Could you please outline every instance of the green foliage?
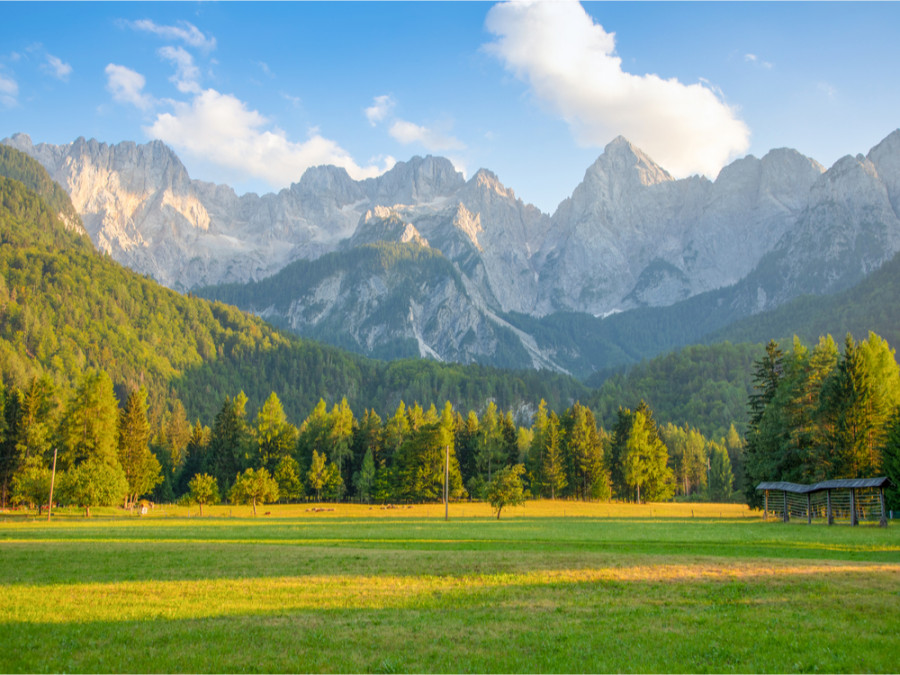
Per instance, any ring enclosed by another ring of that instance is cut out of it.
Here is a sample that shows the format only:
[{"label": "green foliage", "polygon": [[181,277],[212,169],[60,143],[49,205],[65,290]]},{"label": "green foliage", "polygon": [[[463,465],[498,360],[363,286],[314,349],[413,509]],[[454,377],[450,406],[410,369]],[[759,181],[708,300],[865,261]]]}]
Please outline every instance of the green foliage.
[{"label": "green foliage", "polygon": [[142,387],[129,395],[124,409],[120,412],[119,433],[119,461],[124,471],[128,485],[128,495],[125,500],[133,505],[141,495],[148,493],[163,480],[160,463],[149,447],[151,432],[147,414],[147,393]]},{"label": "green foliage", "polygon": [[88,460],[96,460],[113,466],[118,465],[118,437],[119,409],[113,390],[112,382],[106,372],[90,369],[84,373],[74,394],[65,409],[60,428],[60,439],[63,446],[59,456],[61,468],[69,468]]},{"label": "green foliage", "polygon": [[262,504],[277,501],[279,497],[278,486],[275,480],[265,468],[254,469],[249,468],[237,476],[229,493],[229,498],[232,503],[239,504],[252,504],[254,517],[257,513],[256,508],[257,502]]},{"label": "green foliage", "polygon": [[785,356],[775,342],[770,343],[766,356],[758,362],[755,374],[757,392],[750,398],[751,418],[745,458],[745,492],[751,505],[757,505],[759,500],[754,487],[762,480],[781,480],[807,482],[841,478],[871,477],[880,474],[889,444],[891,416],[900,402],[900,372],[893,351],[880,336],[870,332],[868,339],[858,344],[849,333],[840,357],[831,338],[821,338],[811,355],[799,339],[795,339],[792,351]]},{"label": "green foliage", "polygon": [[50,210],[71,227],[81,227],[82,223],[67,194],[63,188],[52,179],[44,168],[38,161],[19,151],[9,146],[0,144],[0,176],[17,181],[30,191],[35,193],[46,203]]},{"label": "green foliage", "polygon": [[111,506],[122,501],[128,492],[128,484],[122,468],[117,464],[110,464],[97,457],[92,457],[60,474],[60,502],[82,506],[85,510],[85,516],[89,517],[91,508],[97,506]]},{"label": "green foliage", "polygon": [[503,508],[521,505],[525,501],[522,477],[525,472],[525,467],[521,463],[511,466],[506,466],[499,470],[492,479],[487,488],[487,499],[491,506],[496,512],[498,521]]},{"label": "green foliage", "polygon": [[710,336],[710,340],[728,340],[746,342],[762,342],[771,338],[787,343],[794,334],[809,343],[815,341],[821,335],[844,335],[849,332],[858,339],[864,339],[871,331],[883,337],[891,344],[900,344],[900,308],[897,303],[900,296],[900,253],[856,285],[837,294],[824,296],[805,296],[797,298],[775,309],[740,320]]},{"label": "green foliage", "polygon": [[257,414],[255,425],[255,433],[259,451],[259,458],[261,465],[272,471],[285,459],[290,457],[296,447],[298,436],[298,430],[287,421],[281,402],[276,394],[272,392]]},{"label": "green foliage", "polygon": [[710,498],[714,501],[724,501],[730,499],[733,491],[733,474],[730,459],[727,450],[723,447],[714,443],[711,449],[710,462],[709,488]]},{"label": "green foliage", "polygon": [[551,412],[543,442],[543,478],[542,483],[545,495],[548,494],[553,500],[568,484],[565,468],[560,436],[559,421],[555,412]]},{"label": "green foliage", "polygon": [[588,400],[589,407],[597,413],[598,421],[608,428],[616,423],[618,406],[636,406],[641,399],[648,403],[661,423],[680,425],[689,424],[708,437],[722,437],[733,423],[740,432],[746,429],[747,419],[746,401],[753,384],[751,373],[754,361],[764,352],[759,345],[725,343],[713,345],[694,345],[631,367],[626,372],[613,375],[604,380],[596,378],[589,381],[599,386],[598,390]]},{"label": "green foliage", "polygon": [[217,415],[210,436],[208,454],[211,461],[211,468],[217,480],[222,494],[228,493],[236,475],[251,463],[252,440],[251,431],[246,421],[246,397],[242,392],[233,398],[226,396],[222,408]]},{"label": "green foliage", "polygon": [[614,483],[614,489],[620,496],[628,498],[634,497],[637,503],[641,503],[643,489],[643,498],[647,501],[666,501],[674,495],[674,476],[668,465],[668,449],[659,436],[658,429],[648,406],[643,401],[633,413],[626,409],[621,411],[619,423],[616,428],[613,446],[619,450],[612,456],[619,465],[619,470],[612,473],[614,480],[618,479],[618,484]]},{"label": "green foliage", "polygon": [[35,456],[27,459],[12,480],[12,502],[19,504],[27,504],[38,509],[38,516],[42,511],[42,507],[48,503],[50,495],[51,479],[51,469],[45,466],[41,458]]},{"label": "green foliage", "polygon": [[887,503],[887,508],[891,510],[900,511],[900,406],[895,411],[888,424],[882,456],[883,475],[891,479],[892,484],[885,489],[885,495]]},{"label": "green foliage", "polygon": [[365,502],[370,502],[374,493],[376,477],[376,470],[373,451],[368,447],[364,456],[360,470],[355,475],[354,486],[359,499]]},{"label": "green foliage", "polygon": [[299,500],[304,494],[303,484],[300,476],[301,472],[300,466],[296,459],[291,456],[283,456],[275,468],[273,476],[277,484],[278,489],[279,499],[284,502],[293,502]]},{"label": "green foliage", "polygon": [[199,473],[192,476],[188,484],[188,498],[191,503],[197,503],[200,507],[200,514],[202,517],[202,508],[204,504],[217,503],[220,498],[217,480],[212,475]]}]

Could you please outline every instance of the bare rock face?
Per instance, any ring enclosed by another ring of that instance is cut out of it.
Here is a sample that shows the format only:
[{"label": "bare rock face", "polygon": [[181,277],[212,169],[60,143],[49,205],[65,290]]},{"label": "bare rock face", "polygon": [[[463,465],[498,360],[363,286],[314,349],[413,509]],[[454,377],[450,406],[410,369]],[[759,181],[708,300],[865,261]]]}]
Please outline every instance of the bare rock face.
[{"label": "bare rock face", "polygon": [[[636,307],[668,306],[706,291],[734,288],[729,304],[746,314],[771,308],[801,293],[828,293],[847,287],[878,267],[900,249],[900,129],[863,156],[843,158],[829,170],[792,149],[773,150],[760,159],[748,156],[724,167],[714,182],[697,176],[678,181],[622,137],[611,142],[552,217],[523,202],[490,171],[482,169],[467,181],[446,158],[414,157],[376,178],[355,182],[341,167],[311,167],[296,184],[276,194],[238,196],[230,187],[192,180],[174,153],[162,143],[109,145],[81,139],[65,146],[37,145],[21,133],[3,141],[36,158],[69,193],[95,245],[126,265],[180,291],[218,283],[264,280],[300,261],[315,261],[328,253],[353,259],[360,248],[383,242],[425,250],[390,271],[358,269],[330,258],[330,271],[316,268],[307,281],[291,276],[296,292],[290,303],[257,301],[252,309],[297,330],[376,355],[395,353],[403,343],[432,358],[517,364],[561,369],[528,335],[502,318],[507,311],[538,317],[558,311],[586,312],[599,317]],[[281,296],[292,291],[283,284],[273,286]]]},{"label": "bare rock face", "polygon": [[714,183],[697,176],[677,181],[621,137],[608,146],[570,198],[562,203],[552,219],[554,237],[544,243],[547,265],[543,268],[541,310],[547,312],[559,309],[586,311],[599,315],[639,306],[664,306],[705,291],[733,284],[750,272],[796,220],[806,205],[810,189],[823,170],[820,165],[791,150],[774,150],[760,160],[750,156],[724,167]]}]

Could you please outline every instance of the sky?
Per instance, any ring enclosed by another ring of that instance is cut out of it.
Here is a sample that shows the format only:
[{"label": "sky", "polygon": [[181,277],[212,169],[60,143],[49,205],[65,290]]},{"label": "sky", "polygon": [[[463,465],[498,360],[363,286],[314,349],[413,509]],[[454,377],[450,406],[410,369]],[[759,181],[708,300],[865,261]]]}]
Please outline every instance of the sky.
[{"label": "sky", "polygon": [[270,192],[290,186],[312,165],[336,164],[358,179],[374,176],[416,155],[445,155],[467,177],[486,167],[521,198],[550,213],[569,196],[608,142],[623,135],[677,178],[699,173],[713,179],[725,164],[749,154],[760,157],[773,148],[792,147],[828,167],[843,155],[864,153],[900,126],[900,38],[900,3],[636,2],[324,2],[0,3],[0,138],[23,131],[36,143],[67,144],[81,136],[107,142],[162,140],[175,150],[193,178],[232,185],[238,192]]}]

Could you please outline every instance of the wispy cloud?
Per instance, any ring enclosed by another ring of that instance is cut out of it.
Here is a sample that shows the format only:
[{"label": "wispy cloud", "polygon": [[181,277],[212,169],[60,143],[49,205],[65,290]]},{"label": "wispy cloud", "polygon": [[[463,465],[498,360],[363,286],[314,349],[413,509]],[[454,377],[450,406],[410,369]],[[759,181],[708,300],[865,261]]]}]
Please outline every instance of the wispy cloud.
[{"label": "wispy cloud", "polygon": [[455,137],[440,132],[432,128],[421,126],[405,120],[397,120],[391,125],[389,132],[392,138],[405,145],[416,143],[421,144],[427,151],[439,152],[465,149],[465,144]]},{"label": "wispy cloud", "polygon": [[206,51],[210,51],[216,48],[216,39],[211,36],[207,36],[191,23],[184,21],[180,21],[175,25],[160,25],[149,19],[144,19],[125,23],[135,30],[151,33],[167,40],[178,40],[189,46]]},{"label": "wispy cloud", "polygon": [[105,70],[107,77],[107,88],[117,102],[133,105],[142,110],[149,110],[155,103],[154,98],[144,92],[146,81],[145,77],[137,72],[121,65],[110,63]]},{"label": "wispy cloud", "polygon": [[467,147],[464,143],[440,128],[420,125],[407,120],[394,117],[393,112],[396,106],[396,101],[390,94],[375,97],[371,106],[364,109],[365,116],[373,127],[385,121],[389,121],[388,133],[395,140],[404,145],[417,144],[431,152],[442,152],[450,150],[462,150]]},{"label": "wispy cloud", "polygon": [[373,100],[373,104],[369,107],[365,108],[365,116],[373,127],[384,120],[392,111],[395,106],[395,101],[390,94],[377,96]]},{"label": "wispy cloud", "polygon": [[760,59],[756,54],[752,53],[748,53],[744,55],[744,61],[752,64],[756,65],[765,69],[771,69],[775,66],[773,63]]},{"label": "wispy cloud", "polygon": [[497,38],[484,48],[528,85],[536,97],[567,122],[576,140],[582,145],[601,147],[617,135],[625,135],[678,177],[698,172],[714,176],[726,162],[749,147],[749,129],[733,109],[703,83],[686,85],[675,79],[664,79],[654,74],[636,75],[625,72],[615,50],[615,34],[607,32],[588,15],[580,4],[571,2],[509,2],[496,5],[487,13],[486,28]]},{"label": "wispy cloud", "polygon": [[46,63],[41,65],[41,69],[45,72],[58,79],[63,81],[67,81],[73,70],[72,66],[53,55],[48,53],[46,56]]},{"label": "wispy cloud", "polygon": [[18,97],[19,89],[17,81],[10,76],[0,73],[0,105],[6,108],[14,108],[18,103]]},{"label": "wispy cloud", "polygon": [[160,56],[174,64],[176,68],[176,73],[170,79],[182,93],[200,93],[201,89],[199,82],[200,72],[194,62],[192,55],[181,47],[166,46],[157,50]]}]

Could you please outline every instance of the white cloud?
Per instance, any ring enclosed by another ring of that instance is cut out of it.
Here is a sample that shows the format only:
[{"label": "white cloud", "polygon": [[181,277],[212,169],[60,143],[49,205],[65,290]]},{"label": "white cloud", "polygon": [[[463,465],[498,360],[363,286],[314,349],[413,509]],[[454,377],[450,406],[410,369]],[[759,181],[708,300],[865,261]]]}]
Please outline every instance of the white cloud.
[{"label": "white cloud", "polygon": [[395,101],[391,95],[376,96],[373,100],[373,105],[365,109],[365,114],[370,123],[373,127],[386,118],[391,112],[395,106]]},{"label": "white cloud", "polygon": [[766,69],[772,69],[773,65],[771,62],[760,60],[756,54],[751,53],[747,53],[744,57],[745,62],[751,63],[759,66]]},{"label": "white cloud", "polygon": [[175,83],[178,90],[184,93],[200,93],[201,89],[199,84],[200,72],[194,63],[193,58],[190,53],[180,47],[167,46],[159,49],[158,53],[165,59],[173,63],[176,67],[176,74],[169,80]]},{"label": "white cloud", "polygon": [[206,51],[210,51],[216,48],[216,39],[211,36],[207,36],[191,23],[184,21],[180,21],[175,25],[160,25],[148,19],[126,22],[132,29],[151,33],[168,40],[179,40],[190,46]]},{"label": "white cloud", "polygon": [[146,81],[143,75],[124,66],[110,63],[105,70],[107,77],[107,87],[116,101],[133,105],[143,110],[147,110],[154,105],[154,99],[143,91]]},{"label": "white cloud", "polygon": [[47,53],[46,58],[47,62],[41,66],[42,70],[63,81],[66,81],[73,70],[71,65],[62,61],[62,60],[57,57]]},{"label": "white cloud", "polygon": [[15,107],[19,101],[17,99],[19,90],[17,81],[10,77],[0,73],[0,105],[9,108]]},{"label": "white cloud", "polygon": [[488,13],[485,27],[498,38],[484,47],[519,78],[528,83],[535,95],[566,121],[578,142],[586,146],[602,146],[620,133],[640,147],[674,175],[683,176],[698,172],[714,176],[726,162],[749,148],[749,130],[733,109],[723,102],[713,90],[701,83],[686,85],[675,79],[664,79],[654,74],[634,75],[623,71],[621,59],[615,54],[615,35],[594,22],[580,4],[571,2],[512,2],[495,5]]},{"label": "white cloud", "polygon": [[465,148],[464,144],[452,136],[443,134],[433,129],[415,124],[405,120],[396,120],[390,128],[389,133],[394,139],[403,144],[419,143],[429,151],[435,151],[460,150]]},{"label": "white cloud", "polygon": [[153,124],[145,129],[146,133],[175,147],[222,166],[242,171],[265,180],[277,189],[299,179],[307,168],[318,165],[329,164],[344,167],[355,180],[381,175],[388,167],[358,166],[349,154],[335,142],[320,135],[317,130],[313,130],[305,142],[291,142],[280,129],[269,126],[269,121],[257,111],[249,109],[245,103],[233,96],[208,89],[195,96],[191,102],[174,102],[174,113],[159,114]]}]

